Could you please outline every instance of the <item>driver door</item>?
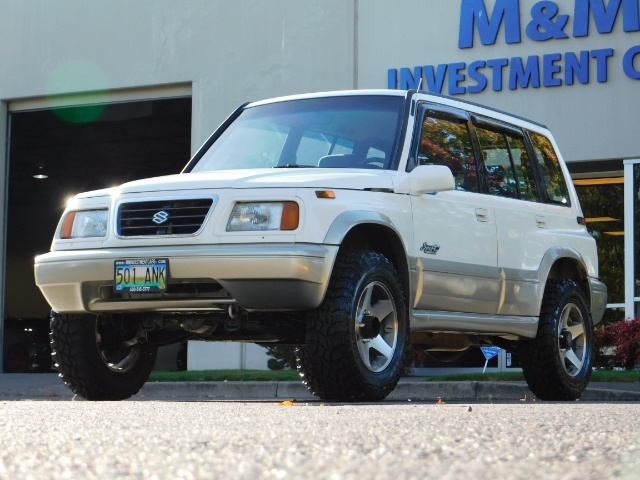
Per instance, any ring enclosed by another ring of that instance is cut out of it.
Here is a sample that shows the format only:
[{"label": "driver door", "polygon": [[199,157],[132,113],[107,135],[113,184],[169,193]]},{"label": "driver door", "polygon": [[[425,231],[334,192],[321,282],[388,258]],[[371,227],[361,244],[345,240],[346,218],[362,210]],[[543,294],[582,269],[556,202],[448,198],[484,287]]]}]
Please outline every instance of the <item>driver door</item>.
[{"label": "driver door", "polygon": [[423,103],[418,119],[415,156],[417,165],[444,165],[449,167],[454,175],[456,190],[412,197],[414,230],[413,253],[421,269],[421,284],[418,288],[414,309],[421,310],[465,312],[496,314],[501,285],[497,262],[497,235],[494,209],[485,202],[486,196],[480,192],[478,173],[466,112]]}]

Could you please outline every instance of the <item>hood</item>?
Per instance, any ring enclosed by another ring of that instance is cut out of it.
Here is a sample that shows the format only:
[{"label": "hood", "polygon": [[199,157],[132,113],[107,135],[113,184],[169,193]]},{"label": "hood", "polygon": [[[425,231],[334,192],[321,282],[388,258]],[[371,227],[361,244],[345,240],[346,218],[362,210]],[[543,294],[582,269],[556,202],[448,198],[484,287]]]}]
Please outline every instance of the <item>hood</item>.
[{"label": "hood", "polygon": [[393,184],[391,176],[383,170],[341,169],[310,169],[267,169],[235,170],[195,173],[188,173],[152,178],[126,183],[115,190],[122,194],[182,190],[225,189],[300,188],[367,189],[393,189]]}]

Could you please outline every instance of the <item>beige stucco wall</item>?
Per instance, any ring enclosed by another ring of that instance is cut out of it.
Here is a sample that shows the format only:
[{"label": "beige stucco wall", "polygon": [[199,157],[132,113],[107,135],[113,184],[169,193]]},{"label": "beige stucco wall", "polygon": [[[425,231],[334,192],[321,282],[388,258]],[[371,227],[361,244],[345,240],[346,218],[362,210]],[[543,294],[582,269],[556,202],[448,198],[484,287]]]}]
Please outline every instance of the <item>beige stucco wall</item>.
[{"label": "beige stucco wall", "polygon": [[[506,45],[502,30],[495,45],[481,45],[477,38],[473,49],[458,49],[461,1],[425,0],[278,0],[192,0],[184,3],[170,0],[114,0],[107,2],[71,0],[0,0],[0,99],[15,104],[17,99],[101,90],[116,98],[119,90],[170,84],[191,84],[193,99],[193,149],[197,148],[226,115],[243,101],[294,93],[351,88],[387,88],[387,69],[480,60],[613,48],[616,55],[609,60],[607,84],[595,81],[595,60],[591,61],[591,83],[582,85],[495,91],[490,90],[460,97],[516,113],[550,125],[568,161],[637,157],[635,115],[640,108],[640,80],[632,80],[623,73],[621,63],[624,52],[640,42],[640,32],[623,32],[621,17],[610,34],[598,34],[592,24],[589,37],[534,42],[524,33],[535,0],[520,0],[522,42]],[[565,30],[571,34],[575,1],[559,1],[560,13],[571,16]],[[489,13],[496,0],[485,0]],[[640,71],[640,55],[636,56],[636,69]]]},{"label": "beige stucco wall", "polygon": [[[0,0],[0,130],[6,132],[7,109],[47,105],[47,96],[56,96],[57,104],[82,102],[87,98],[109,101],[144,99],[148,93],[157,98],[158,86],[177,85],[177,92],[192,94],[192,152],[235,107],[246,101],[296,93],[355,88],[387,88],[387,69],[494,59],[611,48],[616,52],[609,65],[607,83],[597,83],[592,61],[591,83],[584,85],[493,91],[464,95],[460,98],[504,109],[546,124],[552,129],[567,161],[640,157],[636,114],[640,109],[640,80],[632,80],[622,72],[621,57],[630,47],[640,44],[640,32],[624,32],[619,18],[612,33],[599,35],[592,26],[590,37],[534,42],[523,33],[535,0],[521,0],[522,42],[507,45],[501,32],[495,45],[458,49],[458,36],[461,0],[190,0],[186,1],[167,0]],[[574,0],[557,0],[563,14],[572,14]],[[6,163],[5,135],[0,141],[0,168]],[[0,185],[0,198],[5,198],[4,181]],[[101,93],[88,97],[79,94],[96,91]],[[490,11],[496,0],[485,0]],[[640,71],[640,54],[634,65]]]},{"label": "beige stucco wall", "polygon": [[[156,98],[166,90],[168,96],[190,94],[192,98],[192,152],[196,150],[229,113],[243,102],[288,94],[354,88],[354,0],[190,0],[186,1],[166,0],[0,0],[0,132],[7,132],[7,109],[46,108],[52,95],[56,105],[63,105]],[[0,166],[3,173],[6,160],[5,134],[0,138]],[[0,200],[6,196],[4,176],[0,174]],[[0,203],[0,225],[4,225],[4,206]],[[4,271],[4,258],[0,255],[0,271]],[[2,325],[0,321],[0,352],[2,348]],[[23,276],[31,276],[31,272],[19,270]],[[4,289],[0,275],[0,293]]]},{"label": "beige stucco wall", "polygon": [[354,3],[346,0],[241,0],[191,0],[187,2],[168,0],[112,0],[108,2],[72,0],[1,0],[0,6],[0,101],[99,90],[109,92],[117,98],[117,90],[176,83],[191,83],[193,94],[193,149],[197,148],[223,119],[242,102],[287,94],[321,90],[353,88]]},{"label": "beige stucco wall", "polygon": [[[623,32],[622,11],[618,13],[612,34],[598,34],[592,19],[588,37],[572,37],[575,0],[556,1],[560,8],[559,15],[570,15],[568,22],[564,30],[570,38],[534,41],[527,37],[525,29],[531,18],[531,8],[540,0],[520,0],[522,35],[521,43],[506,44],[504,40],[504,24],[494,45],[482,45],[476,32],[474,48],[458,49],[461,1],[425,0],[396,0],[392,6],[385,0],[359,1],[358,20],[358,88],[387,88],[387,69],[458,62],[470,63],[477,60],[520,57],[610,48],[614,48],[614,57],[609,59],[608,83],[598,83],[595,78],[595,60],[591,60],[591,80],[589,84],[578,84],[547,88],[531,88],[493,92],[489,86],[483,93],[461,95],[460,98],[509,111],[545,124],[551,128],[567,161],[639,157],[640,149],[636,140],[638,130],[636,116],[640,109],[640,80],[633,80],[624,74],[622,67],[622,57],[629,48],[640,44],[640,32]],[[485,0],[487,11],[492,12],[496,0]],[[635,59],[635,69],[640,71],[640,54]]]}]

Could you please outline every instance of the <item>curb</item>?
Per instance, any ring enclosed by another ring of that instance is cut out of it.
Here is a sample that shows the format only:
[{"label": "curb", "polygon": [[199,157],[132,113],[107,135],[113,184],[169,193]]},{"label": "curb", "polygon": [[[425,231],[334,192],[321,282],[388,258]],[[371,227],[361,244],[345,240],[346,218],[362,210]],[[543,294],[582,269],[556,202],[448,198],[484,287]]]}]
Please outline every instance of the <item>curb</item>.
[{"label": "curb", "polygon": [[[301,382],[224,382],[148,382],[132,400],[208,400],[277,400],[318,401]],[[490,402],[494,401],[533,400],[535,396],[524,382],[481,382],[475,381],[445,382],[401,381],[386,400],[394,402],[403,401],[451,402],[468,401]],[[0,387],[0,399],[72,399],[74,395],[66,385],[61,384],[23,387]],[[587,388],[581,397],[581,401],[640,401],[640,391],[632,391],[598,388]]]},{"label": "curb", "polygon": [[[172,383],[154,382],[146,384],[134,398],[167,398],[171,399],[194,398],[228,400],[264,400],[268,399],[281,400],[285,399],[302,401],[317,400],[301,382],[196,382]],[[386,401],[428,401],[432,402],[443,401],[504,401],[534,399],[535,395],[530,391],[525,382],[484,382],[472,381],[450,382],[405,382],[399,383],[392,393],[387,397]],[[591,388],[583,393],[581,400],[586,401],[640,401],[640,392]]]}]

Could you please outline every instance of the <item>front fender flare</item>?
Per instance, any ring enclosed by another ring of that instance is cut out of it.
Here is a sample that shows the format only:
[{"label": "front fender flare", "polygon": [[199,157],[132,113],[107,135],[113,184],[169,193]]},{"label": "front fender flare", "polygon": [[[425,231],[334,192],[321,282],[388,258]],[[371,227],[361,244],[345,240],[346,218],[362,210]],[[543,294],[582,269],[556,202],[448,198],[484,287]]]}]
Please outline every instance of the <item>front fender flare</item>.
[{"label": "front fender flare", "polygon": [[398,238],[403,238],[398,230],[388,216],[378,212],[362,210],[355,210],[342,213],[335,218],[327,232],[323,242],[326,245],[340,245],[350,230],[354,227],[361,224],[378,224],[389,228],[394,231]]}]

